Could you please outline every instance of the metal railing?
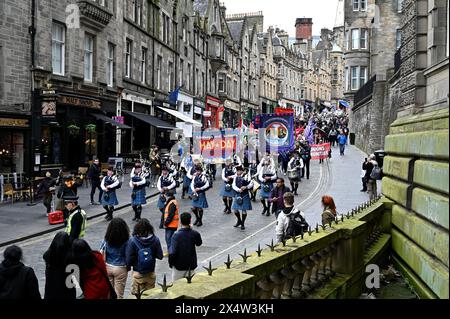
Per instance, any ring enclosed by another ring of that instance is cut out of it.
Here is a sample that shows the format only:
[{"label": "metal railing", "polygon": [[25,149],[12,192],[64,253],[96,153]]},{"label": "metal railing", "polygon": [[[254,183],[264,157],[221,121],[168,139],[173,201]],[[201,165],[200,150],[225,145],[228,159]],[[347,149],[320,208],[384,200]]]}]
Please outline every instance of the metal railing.
[{"label": "metal railing", "polygon": [[355,107],[357,105],[367,97],[371,95],[373,93],[373,89],[374,83],[376,80],[376,75],[375,75],[367,82],[355,93],[354,99],[354,103]]}]

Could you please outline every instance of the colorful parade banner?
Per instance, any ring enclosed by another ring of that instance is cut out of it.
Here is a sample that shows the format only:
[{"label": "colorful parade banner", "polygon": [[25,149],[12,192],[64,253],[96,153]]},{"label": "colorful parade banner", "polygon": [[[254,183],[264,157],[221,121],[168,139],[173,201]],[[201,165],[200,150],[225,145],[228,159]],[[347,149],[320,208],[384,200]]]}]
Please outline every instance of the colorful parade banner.
[{"label": "colorful parade banner", "polygon": [[289,109],[280,107],[276,107],[278,108],[275,108],[275,114],[278,115],[292,115],[290,114],[294,115],[294,111],[293,109]]},{"label": "colorful parade banner", "polygon": [[224,163],[226,158],[231,158],[235,152],[239,151],[239,130],[206,130],[204,131],[198,131],[193,133],[193,144],[194,154],[201,156],[204,162],[209,163]]},{"label": "colorful parade banner", "polygon": [[322,144],[315,144],[311,145],[311,158],[312,160],[316,160],[327,159],[328,157],[329,152],[331,148],[330,143],[324,143]]},{"label": "colorful parade banner", "polygon": [[290,151],[294,149],[294,119],[293,115],[261,114],[260,119],[261,119],[260,126],[261,128],[259,136],[265,140],[266,150],[271,152]]}]

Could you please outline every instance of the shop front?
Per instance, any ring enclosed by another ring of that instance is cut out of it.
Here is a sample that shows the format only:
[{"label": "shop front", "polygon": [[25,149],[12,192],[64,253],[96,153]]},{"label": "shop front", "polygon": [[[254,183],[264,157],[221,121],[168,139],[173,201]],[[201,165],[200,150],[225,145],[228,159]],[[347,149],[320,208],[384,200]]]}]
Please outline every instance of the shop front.
[{"label": "shop front", "polygon": [[216,129],[223,127],[223,118],[224,108],[221,101],[218,99],[207,95],[206,99],[206,103],[205,110],[203,114],[204,126],[205,128]]},{"label": "shop front", "polygon": [[27,142],[30,137],[30,123],[29,116],[12,115],[8,113],[4,114],[0,113],[0,174],[12,173],[16,172],[21,174],[27,170],[28,146]]},{"label": "shop front", "polygon": [[225,109],[224,114],[224,128],[237,128],[239,124],[239,120],[240,104],[230,100],[225,100],[224,105]]}]

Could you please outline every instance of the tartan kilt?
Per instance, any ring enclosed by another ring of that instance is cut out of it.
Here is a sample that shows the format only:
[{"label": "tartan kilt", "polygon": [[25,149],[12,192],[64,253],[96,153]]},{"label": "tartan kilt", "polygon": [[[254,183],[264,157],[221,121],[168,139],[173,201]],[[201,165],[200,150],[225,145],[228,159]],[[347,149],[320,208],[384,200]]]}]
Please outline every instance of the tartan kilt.
[{"label": "tartan kilt", "polygon": [[208,204],[205,192],[201,192],[200,191],[198,200],[191,200],[193,208],[208,208]]},{"label": "tartan kilt", "polygon": [[270,189],[268,192],[265,192],[264,189],[264,183],[261,183],[260,193],[260,197],[266,199],[270,197],[271,192],[273,188],[273,184],[271,183],[268,184]]},{"label": "tartan kilt", "polygon": [[[115,191],[113,190],[114,191],[103,192],[102,199],[101,197],[101,202],[102,206],[115,206],[119,204]],[[109,195],[109,199],[107,202],[105,199],[105,194],[107,194]]]},{"label": "tartan kilt", "polygon": [[231,186],[231,190],[227,192],[225,188],[226,183],[223,183],[220,193],[220,196],[225,197],[233,197],[235,196],[235,192]]},{"label": "tartan kilt", "polygon": [[132,205],[142,205],[146,204],[146,194],[145,187],[139,190],[133,191],[136,195],[135,199],[132,199]]},{"label": "tartan kilt", "polygon": [[[230,207],[234,210],[242,210],[247,211],[252,210],[252,207],[250,198],[248,192],[243,194],[236,193],[236,194],[233,199],[232,207]],[[236,198],[240,195],[241,195],[243,199],[243,203],[240,205],[238,204]]]}]

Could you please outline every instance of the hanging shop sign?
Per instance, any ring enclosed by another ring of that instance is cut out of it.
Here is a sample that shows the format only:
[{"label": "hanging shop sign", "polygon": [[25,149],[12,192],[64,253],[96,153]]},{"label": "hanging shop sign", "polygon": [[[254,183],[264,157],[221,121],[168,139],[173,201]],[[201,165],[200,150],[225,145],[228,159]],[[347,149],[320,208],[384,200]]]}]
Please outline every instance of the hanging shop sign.
[{"label": "hanging shop sign", "polygon": [[58,102],[64,104],[72,105],[76,106],[85,107],[96,109],[101,109],[101,101],[89,99],[78,97],[66,96],[62,95],[58,97]]},{"label": "hanging shop sign", "polygon": [[27,119],[23,119],[5,118],[0,118],[0,127],[19,127],[28,128],[29,126],[29,120]]}]

